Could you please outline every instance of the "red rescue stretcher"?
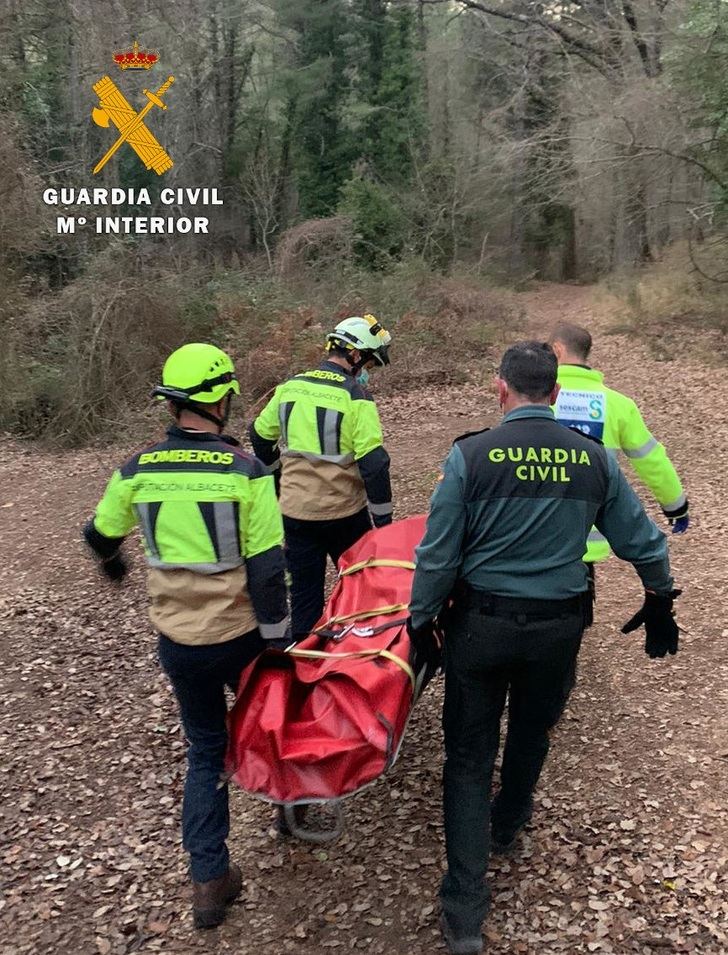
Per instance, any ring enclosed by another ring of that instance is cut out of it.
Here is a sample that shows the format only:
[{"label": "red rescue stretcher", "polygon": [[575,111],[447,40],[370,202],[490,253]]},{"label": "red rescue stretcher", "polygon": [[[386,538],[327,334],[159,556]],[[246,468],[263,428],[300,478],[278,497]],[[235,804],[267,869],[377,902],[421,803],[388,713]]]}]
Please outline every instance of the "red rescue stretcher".
[{"label": "red rescue stretcher", "polygon": [[[289,823],[294,833],[312,838],[315,834],[296,830],[292,808],[295,804],[337,801],[366,787],[386,771],[397,758],[412,707],[430,673],[425,666],[418,667],[405,626],[414,570],[414,550],[424,534],[425,518],[419,515],[367,533],[339,558],[337,583],[312,635],[286,651],[266,650],[242,673],[237,699],[229,715],[229,743],[226,761],[227,774],[244,790],[257,797],[286,806]],[[320,839],[333,837],[340,831],[341,813],[335,802],[340,827],[326,834],[317,834]]]}]

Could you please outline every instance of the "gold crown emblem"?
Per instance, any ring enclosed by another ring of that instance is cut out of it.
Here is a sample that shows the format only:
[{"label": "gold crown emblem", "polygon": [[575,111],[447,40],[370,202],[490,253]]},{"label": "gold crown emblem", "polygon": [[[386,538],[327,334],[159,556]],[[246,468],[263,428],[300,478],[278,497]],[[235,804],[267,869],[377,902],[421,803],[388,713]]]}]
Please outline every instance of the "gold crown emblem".
[{"label": "gold crown emblem", "polygon": [[158,52],[149,51],[140,49],[138,41],[134,40],[132,50],[115,52],[113,56],[114,62],[119,66],[121,70],[149,70],[158,62],[159,56]]}]

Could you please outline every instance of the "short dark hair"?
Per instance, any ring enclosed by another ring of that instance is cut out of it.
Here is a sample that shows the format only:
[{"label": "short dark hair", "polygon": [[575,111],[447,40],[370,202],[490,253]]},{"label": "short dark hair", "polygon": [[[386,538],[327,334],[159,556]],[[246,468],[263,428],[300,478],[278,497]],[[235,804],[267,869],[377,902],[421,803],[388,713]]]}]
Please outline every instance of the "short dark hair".
[{"label": "short dark hair", "polygon": [[569,323],[559,323],[550,336],[550,343],[557,341],[564,345],[570,353],[584,360],[588,358],[592,345],[592,337],[588,330],[581,326]]},{"label": "short dark hair", "polygon": [[536,341],[530,340],[517,343],[508,348],[501,361],[499,372],[500,376],[515,392],[534,401],[540,401],[550,396],[556,384],[558,364],[556,357],[550,345]]}]

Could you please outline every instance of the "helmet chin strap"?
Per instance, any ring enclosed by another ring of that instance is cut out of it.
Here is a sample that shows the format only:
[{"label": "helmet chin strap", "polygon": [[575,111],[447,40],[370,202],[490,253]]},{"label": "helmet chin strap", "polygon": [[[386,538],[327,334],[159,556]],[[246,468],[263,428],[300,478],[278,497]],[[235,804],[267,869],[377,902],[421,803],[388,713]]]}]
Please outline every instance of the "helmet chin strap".
[{"label": "helmet chin strap", "polygon": [[358,361],[355,361],[349,357],[347,352],[347,360],[352,370],[353,375],[356,377],[356,373],[364,366],[371,356],[365,355],[359,350],[359,357]]},{"label": "helmet chin strap", "polygon": [[225,398],[224,410],[222,416],[216,415],[197,404],[191,403],[175,403],[176,413],[176,418],[179,419],[181,412],[187,410],[202,418],[211,422],[217,426],[222,433],[229,419],[231,409],[232,393],[228,393]]}]

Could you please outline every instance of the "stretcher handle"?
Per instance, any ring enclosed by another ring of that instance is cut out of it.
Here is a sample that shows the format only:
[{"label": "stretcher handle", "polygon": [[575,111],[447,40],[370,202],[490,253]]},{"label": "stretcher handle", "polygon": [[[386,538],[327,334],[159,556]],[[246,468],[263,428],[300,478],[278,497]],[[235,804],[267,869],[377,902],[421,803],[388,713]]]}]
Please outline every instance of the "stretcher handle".
[{"label": "stretcher handle", "polygon": [[311,843],[320,844],[331,842],[340,837],[344,829],[344,811],[340,800],[335,799],[328,801],[334,817],[333,828],[326,830],[314,830],[303,827],[298,824],[295,813],[295,804],[289,803],[282,804],[286,823],[292,836]]},{"label": "stretcher handle", "polygon": [[352,624],[340,631],[320,629],[315,633],[326,641],[331,640],[338,642],[351,633],[356,636],[363,639],[369,639],[389,629],[406,624],[408,618],[404,617],[380,625],[373,628],[368,628],[366,633],[359,632],[359,628],[354,624]]},{"label": "stretcher handle", "polygon": [[352,620],[362,620],[381,615],[386,615],[408,610],[408,604],[404,603],[398,603],[384,606],[370,610],[358,611],[348,614],[330,617],[325,623],[311,631],[314,634],[319,634],[321,631],[329,629],[332,625],[340,623],[345,623]]}]

